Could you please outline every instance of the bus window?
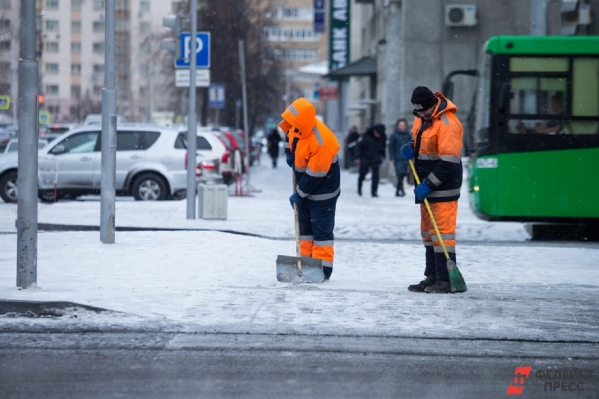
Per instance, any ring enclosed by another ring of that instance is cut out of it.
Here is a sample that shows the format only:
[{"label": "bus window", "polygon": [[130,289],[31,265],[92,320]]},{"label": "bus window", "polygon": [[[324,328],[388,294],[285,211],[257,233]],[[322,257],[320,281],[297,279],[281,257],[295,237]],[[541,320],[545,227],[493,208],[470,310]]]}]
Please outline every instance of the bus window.
[{"label": "bus window", "polygon": [[[567,77],[538,77],[514,77],[510,79],[511,94],[509,107],[510,111],[510,117],[508,123],[509,133],[516,134],[526,133],[531,134],[565,134],[569,132],[565,129],[564,119],[567,109],[566,99]],[[535,118],[522,118],[526,116]]]},{"label": "bus window", "polygon": [[554,58],[520,57],[512,57],[510,60],[510,72],[569,72],[569,67],[568,58]]},{"label": "bus window", "polygon": [[475,126],[474,139],[475,143],[485,143],[489,141],[490,118],[491,74],[491,65],[492,55],[486,52],[481,55],[479,67],[479,72],[478,85],[475,99]]},{"label": "bus window", "polygon": [[574,58],[573,63],[573,91],[572,95],[573,99],[572,117],[594,117],[596,120],[572,120],[567,123],[569,129],[572,134],[599,134],[599,123],[596,119],[599,115],[599,59],[595,58]]}]

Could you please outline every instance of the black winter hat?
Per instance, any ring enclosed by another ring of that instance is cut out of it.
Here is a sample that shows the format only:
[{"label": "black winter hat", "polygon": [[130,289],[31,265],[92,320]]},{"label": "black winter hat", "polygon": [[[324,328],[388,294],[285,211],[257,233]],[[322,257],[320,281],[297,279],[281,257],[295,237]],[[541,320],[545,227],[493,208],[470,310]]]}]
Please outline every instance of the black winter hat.
[{"label": "black winter hat", "polygon": [[382,134],[385,134],[386,130],[386,128],[384,124],[377,124],[373,126],[374,130]]},{"label": "black winter hat", "polygon": [[437,99],[434,95],[432,91],[426,87],[422,86],[419,86],[414,89],[411,99],[415,111],[426,110],[436,105]]}]

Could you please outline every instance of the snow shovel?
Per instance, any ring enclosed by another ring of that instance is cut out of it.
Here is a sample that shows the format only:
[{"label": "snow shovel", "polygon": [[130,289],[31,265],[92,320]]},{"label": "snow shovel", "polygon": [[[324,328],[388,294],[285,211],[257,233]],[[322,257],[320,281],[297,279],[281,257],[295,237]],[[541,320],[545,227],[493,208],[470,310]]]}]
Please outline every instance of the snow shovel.
[{"label": "snow shovel", "polygon": [[[276,263],[277,280],[281,282],[298,283],[320,283],[324,282],[325,278],[321,260],[309,257],[302,257],[300,251],[299,213],[297,204],[294,204],[295,237],[296,245],[296,257],[290,256],[278,255]],[[293,188],[295,191],[296,182],[294,168],[292,168],[292,175]]]}]

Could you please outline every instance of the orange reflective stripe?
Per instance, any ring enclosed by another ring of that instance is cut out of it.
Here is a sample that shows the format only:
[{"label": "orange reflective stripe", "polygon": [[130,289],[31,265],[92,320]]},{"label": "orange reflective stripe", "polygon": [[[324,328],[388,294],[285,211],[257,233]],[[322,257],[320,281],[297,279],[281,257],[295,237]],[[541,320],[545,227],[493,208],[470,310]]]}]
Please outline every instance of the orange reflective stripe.
[{"label": "orange reflective stripe", "polygon": [[300,240],[300,252],[301,256],[304,256],[311,257],[313,252],[314,242],[311,240]]},{"label": "orange reflective stripe", "polygon": [[314,245],[313,249],[312,250],[312,257],[317,259],[321,259],[324,261],[331,262],[331,264],[334,260],[334,249],[333,245],[329,245],[321,246]]}]

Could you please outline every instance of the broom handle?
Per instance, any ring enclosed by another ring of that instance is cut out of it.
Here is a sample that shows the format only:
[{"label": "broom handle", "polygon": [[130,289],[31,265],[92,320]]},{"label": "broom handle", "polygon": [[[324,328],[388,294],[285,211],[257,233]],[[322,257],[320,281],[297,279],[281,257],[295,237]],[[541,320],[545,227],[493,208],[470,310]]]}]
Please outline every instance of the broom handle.
[{"label": "broom handle", "polygon": [[[294,203],[294,224],[295,230],[296,252],[296,256],[298,257],[297,264],[298,269],[301,273],[302,270],[301,259],[298,258],[301,257],[300,242],[299,216],[298,204]],[[293,163],[292,168],[292,176],[293,192],[295,192],[296,186],[296,179],[294,167]]]},{"label": "broom handle", "polygon": [[[435,230],[435,231],[440,242],[445,255],[446,259],[450,259],[444,243],[437,225],[427,199],[424,197],[424,203],[427,209]],[[415,178],[417,184],[420,184],[420,180],[414,166],[413,159],[408,159],[409,163]]]}]

